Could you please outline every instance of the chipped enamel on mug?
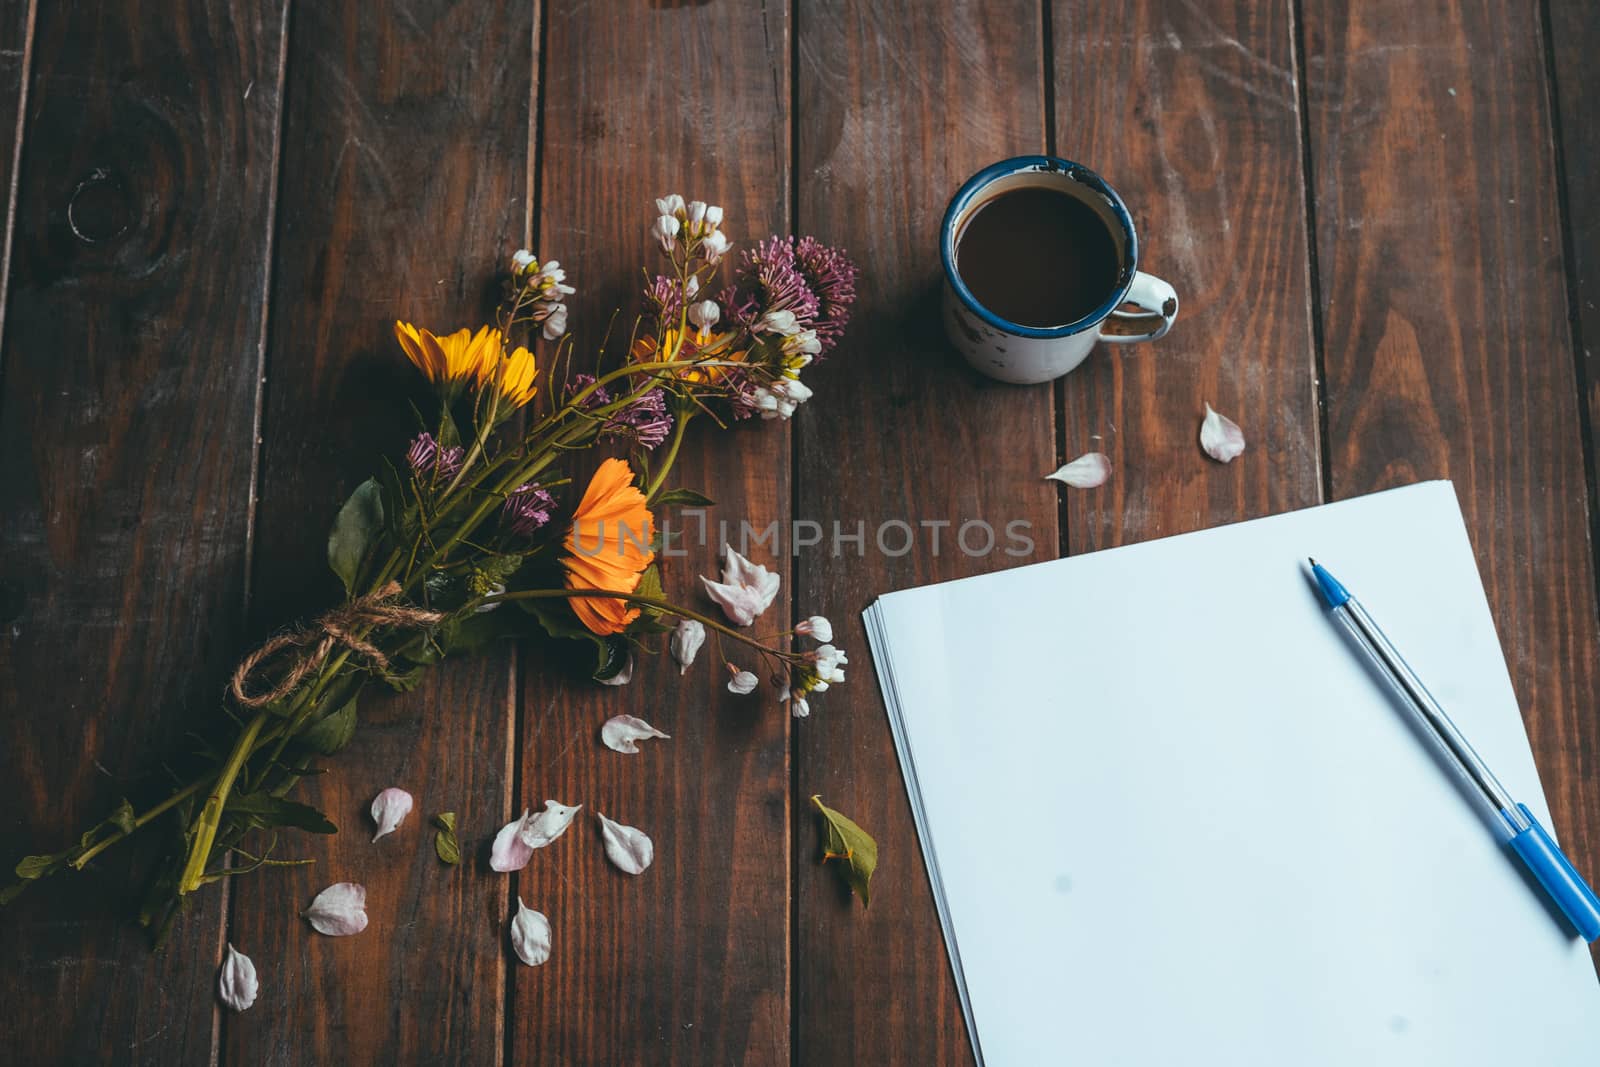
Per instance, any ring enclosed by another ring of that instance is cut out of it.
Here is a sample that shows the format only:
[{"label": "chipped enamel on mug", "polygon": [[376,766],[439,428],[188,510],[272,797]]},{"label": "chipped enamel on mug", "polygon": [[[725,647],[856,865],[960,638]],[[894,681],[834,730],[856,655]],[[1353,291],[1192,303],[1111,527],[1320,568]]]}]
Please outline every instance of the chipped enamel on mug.
[{"label": "chipped enamel on mug", "polygon": [[[993,164],[970,178],[954,196],[945,215],[941,231],[941,253],[944,272],[943,315],[948,338],[974,368],[990,377],[1016,385],[1042,383],[1067,374],[1083,362],[1098,340],[1119,344],[1154,340],[1166,334],[1176,318],[1179,302],[1175,290],[1160,278],[1138,271],[1138,239],[1129,213],[1119,195],[1100,176],[1076,163],[1048,156],[1023,156]],[[1091,207],[1111,232],[1119,259],[1118,285],[1101,305],[1079,320],[1056,327],[1036,328],[1011,322],[982,307],[955,270],[957,239],[966,223],[979,207],[1001,193],[1024,187],[1043,187],[1064,191]],[[1122,310],[1129,303],[1139,310]]]}]

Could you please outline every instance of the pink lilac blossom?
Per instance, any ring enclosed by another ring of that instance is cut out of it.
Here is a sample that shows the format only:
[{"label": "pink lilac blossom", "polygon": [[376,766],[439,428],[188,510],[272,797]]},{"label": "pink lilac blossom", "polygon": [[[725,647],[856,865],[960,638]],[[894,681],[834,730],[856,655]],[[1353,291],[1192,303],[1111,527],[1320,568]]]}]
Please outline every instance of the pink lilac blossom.
[{"label": "pink lilac blossom", "polygon": [[801,329],[815,329],[823,353],[832,347],[842,334],[856,296],[855,284],[860,272],[841,249],[832,248],[809,236],[798,239],[773,237],[759,243],[755,249],[743,251],[735,285],[725,288],[717,298],[731,323],[750,329],[762,315],[775,311],[792,311]]},{"label": "pink lilac blossom", "polygon": [[[653,449],[669,438],[673,425],[673,416],[667,411],[666,396],[659,387],[644,393],[626,407],[610,416],[602,432],[602,437],[628,441],[647,449]],[[582,407],[591,410],[605,406],[613,402],[610,393],[602,386],[594,390],[584,401]],[[573,375],[568,387],[568,396],[574,395],[594,383],[594,377],[584,374]]]},{"label": "pink lilac blossom", "polygon": [[414,439],[407,451],[406,459],[417,477],[435,475],[445,478],[452,478],[459,472],[464,456],[464,449],[458,445],[440,449],[431,433],[423,432]]},{"label": "pink lilac blossom", "polygon": [[682,290],[676,279],[658,275],[644,290],[644,299],[649,310],[663,321],[674,319],[678,317],[683,307],[683,295]]},{"label": "pink lilac blossom", "polygon": [[512,491],[507,497],[502,509],[501,522],[507,532],[514,536],[528,537],[549,522],[555,510],[555,502],[551,494],[536,483],[525,483]]}]

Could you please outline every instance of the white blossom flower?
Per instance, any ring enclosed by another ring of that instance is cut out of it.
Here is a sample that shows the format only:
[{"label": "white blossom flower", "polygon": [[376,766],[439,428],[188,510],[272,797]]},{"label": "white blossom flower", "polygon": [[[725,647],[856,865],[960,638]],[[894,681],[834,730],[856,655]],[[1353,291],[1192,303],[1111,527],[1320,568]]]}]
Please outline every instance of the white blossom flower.
[{"label": "white blossom flower", "polygon": [[238,951],[229,942],[219,975],[219,996],[226,1006],[237,1012],[242,1012],[252,1006],[259,992],[259,983],[256,970],[251,959]]},{"label": "white blossom flower", "polygon": [[708,264],[716,264],[727,252],[731,246],[731,242],[727,237],[724,232],[719,229],[712,232],[705,236],[701,244],[701,253]]},{"label": "white blossom flower", "polygon": [[784,338],[781,347],[784,356],[797,356],[802,355],[813,357],[821,353],[821,346],[820,341],[814,329],[804,329],[788,335]]},{"label": "white blossom flower", "polygon": [[655,204],[659,214],[665,216],[675,216],[685,210],[685,201],[681,195],[674,193],[662,198],[656,198]]},{"label": "white blossom flower", "polygon": [[727,664],[732,676],[727,686],[729,691],[737,695],[746,695],[754,691],[759,683],[758,677],[752,672],[736,668],[731,664]]},{"label": "white blossom flower", "polygon": [[510,936],[515,952],[521,961],[530,966],[540,966],[549,959],[551,952],[551,929],[548,919],[543,913],[527,908],[519,896],[517,900],[517,913],[510,924]]},{"label": "white blossom flower", "polygon": [[754,326],[754,333],[771,333],[787,336],[798,333],[800,329],[797,319],[793,311],[786,309],[767,311],[757,321]]},{"label": "white blossom flower", "polygon": [[568,318],[568,307],[563,303],[558,303],[553,305],[544,320],[541,332],[546,340],[554,340],[566,333]]},{"label": "white blossom flower", "polygon": [[680,229],[679,219],[671,215],[663,214],[657,218],[651,229],[651,234],[659,243],[663,251],[670,253],[675,243],[676,237]]},{"label": "white blossom flower", "polygon": [[848,663],[846,654],[831,644],[825,643],[812,653],[818,677],[823,685],[842,683],[845,679],[844,672],[838,668]]},{"label": "white blossom flower", "polygon": [[787,701],[791,705],[790,710],[794,718],[804,718],[809,716],[811,710],[808,701],[802,696],[795,694],[790,697]]},{"label": "white blossom flower", "polygon": [[687,232],[692,237],[701,236],[701,226],[707,212],[707,203],[696,200],[688,203],[686,209]]},{"label": "white blossom flower", "polygon": [[376,841],[393,832],[413,809],[414,799],[410,793],[400,788],[392,787],[382,790],[372,802],[370,812],[376,826],[376,832],[372,840]]},{"label": "white blossom flower", "polygon": [[720,318],[720,309],[716,301],[708,299],[691,305],[688,309],[687,315],[690,322],[702,330],[706,329],[716,324]]},{"label": "white blossom flower", "polygon": [[706,210],[704,220],[707,228],[714,231],[720,226],[723,219],[724,212],[722,207],[717,205],[709,205]]},{"label": "white blossom flower", "polygon": [[701,285],[697,275],[691,274],[684,286],[686,300],[692,301],[700,291]]},{"label": "white blossom flower", "polygon": [[513,254],[512,261],[513,271],[519,274],[523,273],[536,262],[536,258],[530,250],[520,249]]},{"label": "white blossom flower", "polygon": [[789,419],[799,406],[813,395],[813,391],[795,378],[785,377],[756,389],[753,394],[754,402],[763,419]]},{"label": "white blossom flower", "polygon": [[833,638],[833,631],[830,621],[825,617],[817,615],[803,620],[795,626],[795,633],[803,635],[808,635],[823,643],[831,642]]},{"label": "white blossom flower", "polygon": [[702,575],[701,580],[709,596],[716,602],[735,625],[748,626],[771,605],[781,585],[781,576],[759,564],[754,564],[729,547],[727,551],[721,582],[714,582]]},{"label": "white blossom flower", "polygon": [[681,619],[670,638],[669,647],[671,654],[680,667],[680,675],[685,674],[694,661],[699,650],[705,641],[706,633],[704,625],[696,619]]}]

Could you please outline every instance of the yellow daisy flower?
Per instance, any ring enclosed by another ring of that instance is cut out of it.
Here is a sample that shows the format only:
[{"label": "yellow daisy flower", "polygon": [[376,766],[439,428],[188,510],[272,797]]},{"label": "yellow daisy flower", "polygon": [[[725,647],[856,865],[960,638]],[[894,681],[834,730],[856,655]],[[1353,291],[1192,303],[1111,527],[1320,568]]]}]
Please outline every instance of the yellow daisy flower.
[{"label": "yellow daisy flower", "polygon": [[494,372],[503,351],[499,330],[484,326],[474,334],[465,328],[441,337],[428,330],[397,320],[395,326],[396,338],[410,360],[441,392],[452,392],[469,379],[480,383]]},{"label": "yellow daisy flower", "polygon": [[498,385],[503,398],[513,410],[527,404],[537,392],[537,368],[534,356],[527,348],[519,346],[504,358]]}]

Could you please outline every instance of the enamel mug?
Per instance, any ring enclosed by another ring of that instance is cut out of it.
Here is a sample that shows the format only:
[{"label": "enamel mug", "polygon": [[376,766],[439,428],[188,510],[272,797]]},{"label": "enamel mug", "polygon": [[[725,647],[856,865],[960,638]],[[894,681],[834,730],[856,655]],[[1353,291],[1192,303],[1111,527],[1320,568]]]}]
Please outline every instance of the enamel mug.
[{"label": "enamel mug", "polygon": [[[967,180],[949,204],[941,229],[941,251],[944,273],[943,315],[948,338],[974,368],[988,376],[1008,383],[1031,384],[1052,380],[1077,368],[1098,340],[1118,344],[1160,339],[1171,327],[1178,313],[1178,295],[1167,282],[1138,270],[1138,240],[1129,212],[1119,195],[1099,176],[1079,164],[1048,156],[1022,156],[991,165]],[[1091,207],[1107,226],[1119,259],[1115,287],[1093,311],[1074,322],[1047,328],[1036,328],[1008,321],[981,305],[956,270],[956,250],[965,223],[991,198],[1015,189],[1042,186],[1066,192]]]}]

